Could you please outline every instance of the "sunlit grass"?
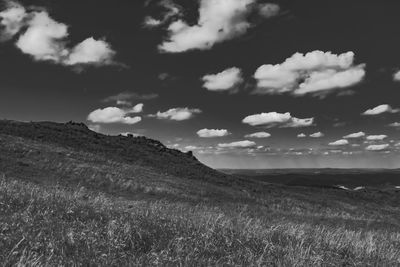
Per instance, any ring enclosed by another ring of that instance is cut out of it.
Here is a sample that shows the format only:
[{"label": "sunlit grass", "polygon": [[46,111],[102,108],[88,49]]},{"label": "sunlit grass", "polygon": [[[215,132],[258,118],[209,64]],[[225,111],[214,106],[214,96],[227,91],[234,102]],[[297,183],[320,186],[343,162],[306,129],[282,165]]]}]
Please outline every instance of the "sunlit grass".
[{"label": "sunlit grass", "polygon": [[[367,213],[358,218],[356,213],[341,213],[333,208],[324,213],[321,209],[317,214],[313,204],[296,201],[290,198],[280,200],[272,196],[261,199],[253,204],[228,202],[223,199],[218,203],[211,201],[188,202],[171,200],[167,198],[156,200],[149,199],[133,200],[113,197],[102,193],[90,191],[84,188],[68,189],[61,187],[45,187],[3,177],[0,182],[0,261],[5,265],[90,265],[187,265],[227,265],[322,266],[350,265],[355,266],[384,266],[400,264],[400,234],[398,225],[384,224],[399,215],[399,209],[391,208],[394,214],[377,217]],[[256,204],[269,201],[274,203],[270,205]]]}]

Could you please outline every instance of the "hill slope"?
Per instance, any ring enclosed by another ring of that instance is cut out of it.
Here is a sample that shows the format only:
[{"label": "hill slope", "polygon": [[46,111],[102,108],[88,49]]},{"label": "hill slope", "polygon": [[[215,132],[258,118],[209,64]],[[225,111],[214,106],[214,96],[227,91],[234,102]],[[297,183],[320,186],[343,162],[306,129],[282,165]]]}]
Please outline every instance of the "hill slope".
[{"label": "hill slope", "polygon": [[90,131],[83,124],[31,123],[0,121],[0,261],[3,265],[34,266],[81,265],[120,266],[144,265],[163,266],[207,266],[211,265],[264,266],[400,266],[400,194],[394,191],[349,192],[319,188],[288,187],[222,174],[203,165],[190,155],[166,148],[157,141],[141,138],[101,135]]},{"label": "hill slope", "polygon": [[31,181],[71,185],[78,184],[103,190],[107,192],[148,193],[156,192],[178,196],[183,195],[204,197],[212,193],[221,193],[221,188],[217,185],[232,186],[243,184],[243,180],[216,171],[202,164],[190,153],[184,153],[177,150],[169,149],[157,141],[143,137],[107,136],[91,131],[84,124],[74,123],[33,122],[29,123],[10,121],[0,121],[0,168],[5,175],[23,178],[27,178]]}]

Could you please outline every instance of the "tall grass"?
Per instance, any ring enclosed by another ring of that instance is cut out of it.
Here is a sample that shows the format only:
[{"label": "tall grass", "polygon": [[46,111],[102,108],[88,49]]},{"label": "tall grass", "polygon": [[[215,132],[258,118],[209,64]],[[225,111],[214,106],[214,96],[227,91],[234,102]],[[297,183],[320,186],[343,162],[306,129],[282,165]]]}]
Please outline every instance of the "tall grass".
[{"label": "tall grass", "polygon": [[189,202],[165,197],[157,200],[144,197],[139,201],[115,197],[83,188],[68,189],[58,186],[46,187],[3,177],[0,181],[0,262],[6,265],[33,266],[52,265],[100,265],[104,266],[143,265],[168,266],[175,265],[195,266],[202,265],[281,266],[393,266],[400,265],[400,227],[395,221],[400,212],[397,207],[390,207],[379,216],[364,207],[357,211],[340,212],[343,208],[339,199],[325,211],[315,203],[300,200],[301,193],[297,198],[265,196],[254,202],[207,201]]}]

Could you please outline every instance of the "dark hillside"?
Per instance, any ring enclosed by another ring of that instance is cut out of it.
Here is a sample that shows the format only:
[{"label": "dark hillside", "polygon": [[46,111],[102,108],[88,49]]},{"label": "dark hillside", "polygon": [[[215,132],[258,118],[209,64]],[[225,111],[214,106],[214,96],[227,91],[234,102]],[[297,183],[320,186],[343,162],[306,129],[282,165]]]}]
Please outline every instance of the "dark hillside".
[{"label": "dark hillside", "polygon": [[223,184],[231,183],[237,181],[228,175],[218,172],[200,163],[191,153],[184,153],[177,150],[167,148],[163,144],[158,141],[143,137],[108,136],[94,132],[88,129],[85,124],[72,122],[66,123],[40,122],[30,122],[30,123],[2,120],[0,123],[0,135],[5,135],[24,138],[34,141],[50,144],[54,144],[61,147],[73,149],[77,151],[84,152],[93,153],[99,156],[103,156],[110,160],[132,164],[136,166],[148,167],[157,171],[159,175],[171,175],[183,178],[200,180]]}]

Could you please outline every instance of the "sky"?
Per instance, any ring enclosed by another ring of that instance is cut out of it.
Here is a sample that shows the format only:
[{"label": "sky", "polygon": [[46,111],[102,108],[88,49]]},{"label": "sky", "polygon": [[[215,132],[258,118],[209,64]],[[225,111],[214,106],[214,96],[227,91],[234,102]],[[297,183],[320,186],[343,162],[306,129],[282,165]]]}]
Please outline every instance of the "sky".
[{"label": "sky", "polygon": [[398,28],[400,24],[400,0],[338,0],[334,1],[298,0],[267,1],[263,0],[117,0],[94,0],[76,1],[64,0],[4,1],[0,3],[0,119],[27,121],[85,122],[92,130],[108,135],[129,134],[140,135],[159,140],[171,148],[192,152],[200,161],[215,168],[400,168],[400,40]]}]

